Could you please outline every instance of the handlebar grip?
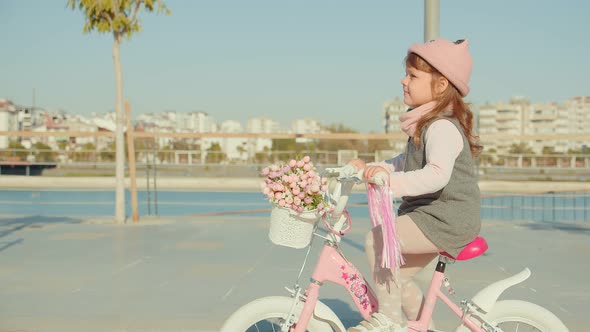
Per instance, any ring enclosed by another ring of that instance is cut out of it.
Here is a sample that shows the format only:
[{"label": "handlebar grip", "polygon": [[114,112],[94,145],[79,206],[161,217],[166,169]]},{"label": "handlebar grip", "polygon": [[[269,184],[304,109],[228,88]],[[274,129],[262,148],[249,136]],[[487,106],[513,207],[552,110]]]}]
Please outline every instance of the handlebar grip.
[{"label": "handlebar grip", "polygon": [[364,170],[360,170],[357,174],[356,177],[362,181],[364,182],[371,183],[375,184],[379,186],[384,186],[389,184],[389,174],[385,172],[379,172],[369,179],[365,179],[363,175]]},{"label": "handlebar grip", "polygon": [[326,168],[324,171],[326,176],[331,177],[337,177],[341,180],[351,180],[357,182],[367,182],[376,184],[382,186],[388,184],[389,174],[385,172],[379,172],[374,176],[370,179],[365,179],[363,176],[364,169],[359,170],[354,174],[349,174],[351,170],[344,167],[337,167],[335,168]]},{"label": "handlebar grip", "polygon": [[389,175],[387,173],[383,172],[379,172],[368,181],[375,184],[376,184],[379,186],[383,186],[387,184],[388,184],[389,179]]}]

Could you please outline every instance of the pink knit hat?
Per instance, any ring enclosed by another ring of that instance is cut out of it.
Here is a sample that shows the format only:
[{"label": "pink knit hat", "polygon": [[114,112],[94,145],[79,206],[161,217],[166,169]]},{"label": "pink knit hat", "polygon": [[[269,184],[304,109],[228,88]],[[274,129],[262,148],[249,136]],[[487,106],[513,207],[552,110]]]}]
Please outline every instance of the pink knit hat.
[{"label": "pink knit hat", "polygon": [[464,98],[469,93],[470,89],[468,85],[472,69],[473,61],[468,49],[468,40],[462,40],[455,42],[441,38],[422,44],[412,44],[408,50],[408,54],[414,53],[420,56],[447,78],[459,91]]}]

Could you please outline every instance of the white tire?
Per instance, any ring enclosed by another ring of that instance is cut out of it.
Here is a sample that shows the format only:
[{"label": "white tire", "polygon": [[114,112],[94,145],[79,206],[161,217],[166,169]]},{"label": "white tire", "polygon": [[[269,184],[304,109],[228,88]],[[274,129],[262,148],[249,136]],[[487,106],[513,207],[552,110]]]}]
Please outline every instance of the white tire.
[{"label": "white tire", "polygon": [[[293,298],[283,297],[265,297],[253,301],[243,306],[233,313],[224,323],[220,331],[222,332],[279,331],[279,324],[287,315],[293,302]],[[307,327],[307,332],[332,332],[333,330],[327,322],[321,321],[312,316]]]},{"label": "white tire", "polygon": [[[491,311],[485,315],[485,319],[495,327],[500,327],[504,332],[523,331],[546,332],[569,332],[567,328],[558,317],[548,310],[538,305],[528,302],[517,300],[504,300],[496,303]],[[456,329],[456,332],[464,332],[471,331],[463,325]]]}]

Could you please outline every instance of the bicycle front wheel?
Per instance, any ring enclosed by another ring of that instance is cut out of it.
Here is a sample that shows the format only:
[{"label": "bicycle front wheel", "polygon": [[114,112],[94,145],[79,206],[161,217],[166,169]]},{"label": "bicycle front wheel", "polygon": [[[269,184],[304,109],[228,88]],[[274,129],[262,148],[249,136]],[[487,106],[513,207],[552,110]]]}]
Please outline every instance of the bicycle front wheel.
[{"label": "bicycle front wheel", "polygon": [[[221,328],[220,332],[273,332],[280,331],[293,302],[293,299],[285,297],[266,297],[251,302],[240,308],[230,316]],[[333,330],[328,323],[317,320],[312,317],[307,327],[306,331],[311,332],[332,332]]]},{"label": "bicycle front wheel", "polygon": [[[499,328],[505,332],[567,332],[569,331],[560,319],[548,310],[538,305],[528,302],[516,300],[505,300],[497,302],[494,306],[492,311],[485,315],[485,320],[493,326]],[[469,331],[464,325],[455,330],[458,332]]]}]

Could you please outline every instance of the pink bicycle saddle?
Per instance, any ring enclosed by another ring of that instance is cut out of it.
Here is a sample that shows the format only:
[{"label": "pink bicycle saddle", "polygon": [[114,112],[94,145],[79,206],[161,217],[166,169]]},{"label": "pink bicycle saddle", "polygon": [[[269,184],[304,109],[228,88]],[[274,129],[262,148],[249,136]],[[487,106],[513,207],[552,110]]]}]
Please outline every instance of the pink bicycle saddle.
[{"label": "pink bicycle saddle", "polygon": [[444,256],[458,260],[468,260],[474,258],[483,254],[488,248],[488,244],[483,237],[476,237],[473,241],[466,245],[457,256],[458,257],[453,257],[445,252],[439,253]]}]

